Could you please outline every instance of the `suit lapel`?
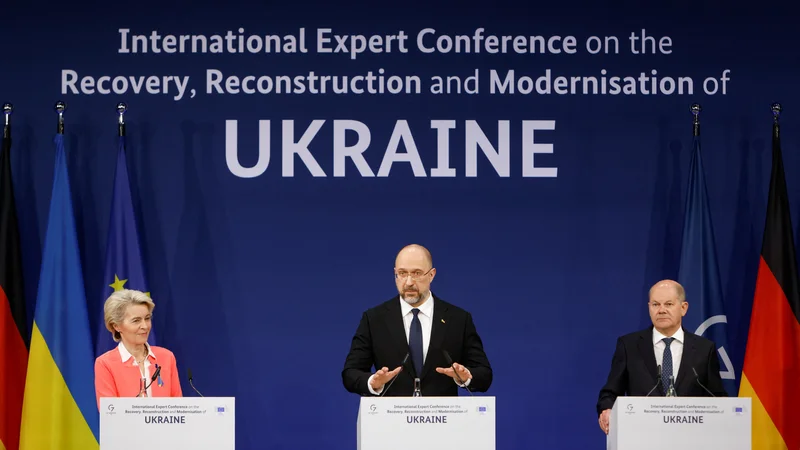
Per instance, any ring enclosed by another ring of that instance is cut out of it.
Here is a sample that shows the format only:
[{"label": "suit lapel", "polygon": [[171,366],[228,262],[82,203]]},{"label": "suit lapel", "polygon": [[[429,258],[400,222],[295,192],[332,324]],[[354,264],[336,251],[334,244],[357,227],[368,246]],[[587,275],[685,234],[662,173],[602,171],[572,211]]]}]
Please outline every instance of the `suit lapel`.
[{"label": "suit lapel", "polygon": [[410,350],[405,330],[399,296],[387,305],[386,326],[392,339],[395,343],[394,347],[399,350],[399,360],[402,360]]},{"label": "suit lapel", "polygon": [[[680,386],[682,382],[687,375],[687,371],[690,371],[691,367],[690,367],[693,355],[695,351],[695,343],[693,337],[684,330],[684,342],[680,365],[678,373],[675,380],[675,385]],[[682,391],[678,391],[679,396]]]},{"label": "suit lapel", "polygon": [[657,382],[658,374],[657,364],[655,355],[654,346],[652,340],[652,329],[651,328],[644,330],[640,335],[639,346],[639,351],[647,369],[653,378],[653,383]]},{"label": "suit lapel", "polygon": [[431,336],[421,377],[419,378],[424,378],[431,369],[435,360],[439,359],[437,353],[441,351],[447,327],[447,305],[442,301],[434,297],[434,307]]}]

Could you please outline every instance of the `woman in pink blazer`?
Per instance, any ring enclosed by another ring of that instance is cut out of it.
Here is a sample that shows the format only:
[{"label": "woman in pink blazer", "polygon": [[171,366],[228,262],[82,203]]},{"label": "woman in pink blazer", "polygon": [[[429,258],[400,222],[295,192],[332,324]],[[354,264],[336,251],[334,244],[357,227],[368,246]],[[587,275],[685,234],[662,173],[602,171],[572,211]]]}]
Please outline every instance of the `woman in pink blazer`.
[{"label": "woman in pink blazer", "polygon": [[112,333],[114,341],[120,343],[117,347],[98,357],[95,362],[95,380],[96,398],[99,410],[101,397],[182,397],[182,392],[174,354],[165,348],[149,345],[147,341],[152,325],[151,320],[154,303],[145,293],[133,290],[121,290],[113,293],[105,302],[104,313],[106,327]]}]

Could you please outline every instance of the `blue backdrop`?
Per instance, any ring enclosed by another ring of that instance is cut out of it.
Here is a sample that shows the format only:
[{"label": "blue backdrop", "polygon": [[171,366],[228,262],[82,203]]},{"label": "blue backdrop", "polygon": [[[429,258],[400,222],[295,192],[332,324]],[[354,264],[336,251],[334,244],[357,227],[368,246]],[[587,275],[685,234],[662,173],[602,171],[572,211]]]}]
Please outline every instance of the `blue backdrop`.
[{"label": "blue backdrop", "polygon": [[[770,162],[771,102],[783,103],[783,148],[795,225],[800,208],[796,20],[788,2],[677,1],[647,7],[638,2],[492,3],[259,2],[139,2],[122,7],[103,1],[4,6],[0,100],[15,104],[13,165],[23,244],[27,302],[33,311],[53,173],[54,101],[66,100],[66,139],[87,296],[91,313],[98,316],[110,282],[103,274],[117,148],[115,103],[128,103],[128,163],[148,288],[157,305],[154,321],[160,343],[176,352],[181,373],[190,367],[203,395],[237,397],[237,442],[242,449],[354,449],[358,397],[345,393],[339,373],[362,311],[396,294],[392,277],[394,255],[405,243],[420,243],[431,249],[438,270],[433,292],[473,313],[496,376],[489,394],[497,397],[497,448],[605,448],[594,406],[610,365],[616,336],[647,326],[646,292],[657,279],[677,277],[686,186],[692,146],[690,104],[701,103],[702,148],[728,325],[728,351],[739,380],[763,227]],[[305,53],[237,52],[190,51],[195,40],[164,36],[243,34],[244,50],[265,35],[298,35],[303,28]],[[384,93],[356,92],[365,82],[346,83],[349,92],[310,93],[309,72],[319,76],[398,76],[404,92],[387,93],[399,80],[385,82]],[[432,94],[433,76],[476,76],[461,92]],[[362,35],[362,53],[319,52],[337,45],[334,36]],[[481,52],[447,52],[447,36],[471,44],[478,29]],[[542,36],[553,45],[527,52],[528,36]],[[256,93],[236,92],[245,76],[272,77],[248,84]],[[153,52],[153,32],[159,49],[185,43],[185,52]],[[596,93],[576,77],[604,77]],[[405,91],[407,76],[419,76],[419,93]],[[656,81],[628,83],[610,77],[656,77]],[[146,77],[138,94],[124,77]],[[501,48],[502,36],[511,36],[505,54],[485,51]],[[586,44],[613,44],[595,55]],[[278,76],[301,77],[281,85]],[[615,82],[630,89],[612,94]],[[505,82],[514,70],[513,93]],[[371,36],[401,35],[391,41]]]}]

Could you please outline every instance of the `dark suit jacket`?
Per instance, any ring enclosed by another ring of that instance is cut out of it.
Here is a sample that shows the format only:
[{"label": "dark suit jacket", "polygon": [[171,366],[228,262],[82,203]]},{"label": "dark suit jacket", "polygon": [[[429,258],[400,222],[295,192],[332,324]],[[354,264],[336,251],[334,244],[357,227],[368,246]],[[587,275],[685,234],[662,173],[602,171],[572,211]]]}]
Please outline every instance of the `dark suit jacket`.
[{"label": "dark suit jacket", "polygon": [[[657,365],[652,337],[652,326],[647,329],[626,335],[618,338],[616,347],[607,381],[600,392],[598,402],[596,406],[598,415],[604,410],[612,408],[617,397],[625,395],[632,396],[646,396],[656,384],[658,380]],[[699,383],[692,370],[693,367],[699,375],[699,381],[716,396],[728,397],[722,383],[716,346],[712,341],[684,330],[684,346],[678,374],[675,380],[675,391],[679,397],[697,397],[710,396]],[[660,384],[649,396],[664,396]]]},{"label": "dark suit jacket", "polygon": [[[470,313],[434,296],[434,308],[430,341],[422,372],[419,377],[422,396],[457,396],[459,387],[452,378],[436,372],[435,367],[448,367],[442,349],[448,352],[453,361],[463,365],[471,371],[472,379],[468,387],[475,392],[486,392],[492,383],[492,370]],[[342,373],[343,384],[348,391],[366,396],[372,396],[366,382],[373,372],[371,368],[387,367],[391,370],[400,366],[409,349],[398,295],[386,302],[364,312],[351,344]],[[413,395],[414,366],[409,358],[393,385],[385,392],[384,396],[409,396]]]}]

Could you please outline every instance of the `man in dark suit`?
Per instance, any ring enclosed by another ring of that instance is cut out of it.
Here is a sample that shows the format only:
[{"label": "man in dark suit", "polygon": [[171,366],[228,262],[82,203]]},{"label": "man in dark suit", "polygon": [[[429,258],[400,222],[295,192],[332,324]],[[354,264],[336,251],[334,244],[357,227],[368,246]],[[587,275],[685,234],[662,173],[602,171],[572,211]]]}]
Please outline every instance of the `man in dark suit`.
[{"label": "man in dark suit", "polygon": [[[414,391],[414,379],[419,377],[421,396],[458,396],[458,387],[467,386],[471,391],[486,392],[492,383],[492,370],[470,313],[445,301],[431,293],[430,286],[436,274],[429,251],[420,245],[410,245],[403,248],[396,257],[394,273],[399,295],[384,303],[364,312],[351,344],[342,373],[343,384],[348,391],[362,395],[411,396]],[[385,386],[397,374],[396,380],[384,394]],[[378,370],[374,373],[370,372],[373,366]],[[445,353],[453,360],[451,365]],[[407,354],[408,361],[402,364]]]},{"label": "man in dark suit", "polygon": [[[689,305],[686,301],[684,288],[677,282],[663,279],[652,287],[649,294],[649,312],[653,325],[647,329],[623,336],[618,339],[607,382],[600,392],[596,408],[601,429],[608,434],[610,412],[618,396],[662,396],[672,389],[677,396],[688,397],[710,396],[705,387],[715,396],[728,397],[722,383],[716,346],[714,342],[683,330],[681,323]],[[661,377],[657,377],[660,365]]]}]

